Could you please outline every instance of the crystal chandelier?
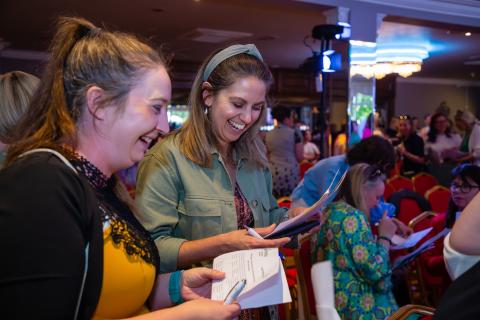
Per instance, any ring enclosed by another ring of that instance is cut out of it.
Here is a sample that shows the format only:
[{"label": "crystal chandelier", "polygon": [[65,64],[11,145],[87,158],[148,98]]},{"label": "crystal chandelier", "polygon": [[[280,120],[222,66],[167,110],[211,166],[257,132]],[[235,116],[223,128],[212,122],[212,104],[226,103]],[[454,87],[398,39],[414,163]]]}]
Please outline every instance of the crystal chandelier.
[{"label": "crystal chandelier", "polygon": [[421,70],[422,63],[424,59],[428,58],[428,51],[424,45],[403,43],[401,44],[394,43],[378,45],[374,43],[350,40],[351,47],[350,62],[350,76],[360,75],[368,79],[374,77],[379,80],[389,74],[395,73],[405,78]]}]

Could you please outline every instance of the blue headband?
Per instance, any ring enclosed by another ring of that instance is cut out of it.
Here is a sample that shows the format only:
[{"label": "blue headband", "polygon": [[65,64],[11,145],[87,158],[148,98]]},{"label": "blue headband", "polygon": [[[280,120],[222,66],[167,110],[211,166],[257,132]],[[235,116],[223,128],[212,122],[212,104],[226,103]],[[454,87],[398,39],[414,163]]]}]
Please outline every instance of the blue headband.
[{"label": "blue headband", "polygon": [[208,63],[203,73],[203,81],[207,81],[212,72],[220,63],[229,58],[238,54],[245,53],[254,56],[263,62],[263,59],[260,53],[254,44],[247,44],[245,45],[233,45],[226,48],[222,50],[213,56]]}]

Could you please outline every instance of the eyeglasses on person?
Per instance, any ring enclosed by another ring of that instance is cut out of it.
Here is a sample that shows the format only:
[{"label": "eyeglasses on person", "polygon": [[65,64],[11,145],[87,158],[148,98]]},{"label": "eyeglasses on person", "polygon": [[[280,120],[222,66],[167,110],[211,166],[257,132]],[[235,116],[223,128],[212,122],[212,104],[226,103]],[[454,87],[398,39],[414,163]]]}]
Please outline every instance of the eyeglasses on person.
[{"label": "eyeglasses on person", "polygon": [[452,183],[450,186],[451,189],[459,190],[463,193],[468,193],[473,190],[471,189],[476,189],[480,188],[480,186],[474,185],[470,185],[465,183],[460,185],[456,183]]}]

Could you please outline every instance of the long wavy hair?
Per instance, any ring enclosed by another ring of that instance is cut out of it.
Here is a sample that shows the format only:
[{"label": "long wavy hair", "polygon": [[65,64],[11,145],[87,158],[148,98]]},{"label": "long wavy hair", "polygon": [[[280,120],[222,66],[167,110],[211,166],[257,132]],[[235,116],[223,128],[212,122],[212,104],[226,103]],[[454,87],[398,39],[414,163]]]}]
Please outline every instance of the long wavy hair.
[{"label": "long wavy hair", "polygon": [[[190,115],[182,128],[175,133],[181,142],[179,146],[181,152],[186,158],[203,167],[211,167],[211,147],[218,147],[217,134],[214,129],[203,99],[203,74],[207,64],[215,54],[223,49],[211,53],[201,66],[195,78],[189,98]],[[220,63],[212,72],[207,80],[212,87],[213,94],[217,94],[221,90],[228,88],[238,79],[253,76],[264,82],[267,87],[267,92],[273,82],[273,77],[267,65],[260,59],[245,53],[232,56]],[[256,164],[265,168],[268,164],[265,147],[259,134],[259,130],[266,117],[266,107],[264,107],[258,119],[233,145],[233,150],[238,157],[246,159],[250,163]],[[267,94],[266,99],[268,105],[269,100]]]}]

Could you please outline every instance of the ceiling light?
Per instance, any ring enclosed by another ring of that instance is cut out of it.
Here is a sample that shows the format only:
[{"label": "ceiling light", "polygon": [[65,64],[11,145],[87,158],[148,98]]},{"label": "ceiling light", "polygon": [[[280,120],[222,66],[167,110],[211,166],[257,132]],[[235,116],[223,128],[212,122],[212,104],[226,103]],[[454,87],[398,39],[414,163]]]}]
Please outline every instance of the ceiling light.
[{"label": "ceiling light", "polygon": [[425,45],[404,43],[384,44],[374,46],[370,43],[355,42],[351,41],[351,46],[350,61],[351,66],[350,70],[351,76],[360,75],[368,79],[373,77],[380,79],[391,73],[395,73],[403,77],[407,77],[421,70],[421,66],[424,59],[428,58],[429,54]]},{"label": "ceiling light", "polygon": [[466,36],[468,37],[472,35],[472,33],[470,32],[466,32],[465,35]]}]

